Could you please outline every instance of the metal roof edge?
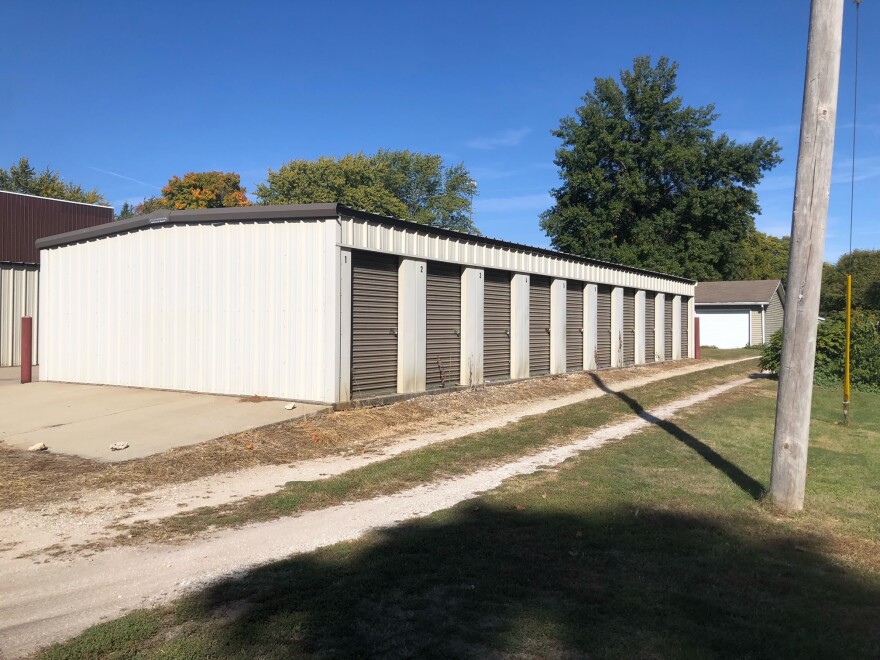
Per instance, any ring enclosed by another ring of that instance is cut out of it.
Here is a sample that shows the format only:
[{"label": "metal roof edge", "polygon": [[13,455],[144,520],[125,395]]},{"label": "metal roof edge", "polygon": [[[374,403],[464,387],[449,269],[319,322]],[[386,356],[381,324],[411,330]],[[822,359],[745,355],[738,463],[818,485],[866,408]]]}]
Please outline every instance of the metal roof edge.
[{"label": "metal roof edge", "polygon": [[158,225],[210,224],[218,222],[254,222],[272,220],[299,219],[328,219],[338,217],[337,204],[308,204],[306,205],[291,205],[259,206],[187,210],[160,210],[144,215],[42,238],[35,242],[37,249],[45,249],[103,237],[122,234]]},{"label": "metal roof edge", "polygon": [[406,228],[410,228],[477,243],[481,243],[549,256],[641,274],[653,276],[696,285],[696,280],[674,275],[586,257],[549,249],[492,238],[480,235],[475,235],[455,230],[425,225],[412,221],[389,217],[351,208],[343,205],[337,205],[341,214],[363,219]]},{"label": "metal roof edge", "polygon": [[590,258],[558,251],[422,224],[407,220],[385,216],[334,203],[318,203],[290,205],[265,205],[212,209],[180,210],[161,210],[145,215],[38,239],[35,244],[38,249],[46,249],[107,236],[117,235],[157,225],[208,224],[218,222],[252,222],[270,220],[299,219],[327,219],[346,216],[404,228],[417,230],[470,242],[490,245],[652,276],[695,285],[696,281],[688,278]]}]

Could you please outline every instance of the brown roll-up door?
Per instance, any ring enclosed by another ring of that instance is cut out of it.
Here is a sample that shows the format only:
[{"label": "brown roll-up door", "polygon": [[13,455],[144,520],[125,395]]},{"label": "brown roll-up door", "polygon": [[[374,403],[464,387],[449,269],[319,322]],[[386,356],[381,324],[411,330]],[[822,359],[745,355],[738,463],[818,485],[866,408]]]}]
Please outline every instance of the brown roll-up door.
[{"label": "brown roll-up door", "polygon": [[650,291],[645,291],[645,361],[649,363],[654,362],[656,358],[655,351],[655,294]]},{"label": "brown roll-up door", "polygon": [[484,275],[484,355],[483,374],[485,380],[500,380],[509,379],[511,374],[510,359],[511,344],[510,335],[510,315],[511,309],[510,274],[503,271],[485,270]]},{"label": "brown roll-up door", "polygon": [[688,347],[689,343],[688,322],[688,302],[689,298],[682,296],[681,301],[681,308],[680,312],[681,316],[681,356],[683,359],[688,358],[689,352]]},{"label": "brown roll-up door", "polygon": [[460,383],[461,319],[461,274],[459,265],[429,262],[427,266],[426,293],[426,384],[428,388],[435,388],[456,386]]},{"label": "brown roll-up door", "polygon": [[550,284],[550,278],[546,277],[530,275],[529,296],[529,371],[531,376],[550,374],[550,325],[551,321]]},{"label": "brown roll-up door", "polygon": [[566,284],[566,365],[567,371],[583,371],[583,345],[584,329],[583,325],[584,295],[584,282],[569,280]]},{"label": "brown roll-up door", "polygon": [[397,333],[398,311],[398,257],[391,255],[354,251],[352,255],[352,334],[351,379],[352,398],[357,398],[397,392],[397,356],[398,350]]},{"label": "brown roll-up door", "polygon": [[673,338],[673,305],[672,296],[666,293],[665,300],[664,327],[664,338],[665,360],[672,360]]},{"label": "brown roll-up door", "polygon": [[623,321],[622,336],[623,362],[625,366],[635,365],[635,290],[631,289],[624,289],[623,302]]},{"label": "brown roll-up door", "polygon": [[598,285],[597,290],[597,338],[596,361],[598,369],[611,367],[611,287],[606,285]]}]

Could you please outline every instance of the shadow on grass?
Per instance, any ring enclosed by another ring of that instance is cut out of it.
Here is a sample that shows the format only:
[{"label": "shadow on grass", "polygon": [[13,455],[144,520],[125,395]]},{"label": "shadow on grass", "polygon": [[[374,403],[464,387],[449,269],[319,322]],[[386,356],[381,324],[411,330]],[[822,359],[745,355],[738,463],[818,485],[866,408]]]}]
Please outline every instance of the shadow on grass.
[{"label": "shadow on grass", "polygon": [[[648,412],[640,403],[624,392],[615,391],[608,387],[597,373],[590,373],[591,378],[599,389],[618,398],[629,406],[639,417],[663,430],[690,448],[715,468],[723,473],[742,490],[756,500],[762,499],[766,493],[766,489],[762,484],[696,437],[682,429],[671,421],[661,419]],[[754,376],[751,378],[760,378],[764,376]]]},{"label": "shadow on grass", "polygon": [[[470,501],[433,520],[420,521],[378,532],[366,544],[347,544],[264,567],[219,584],[177,606],[173,624],[186,633],[152,651],[182,657],[288,658],[307,655],[322,657],[494,657],[516,654],[520,657],[875,657],[880,649],[880,594],[877,586],[849,574],[822,555],[818,539],[757,533],[740,519],[713,520],[653,510],[617,509],[582,516],[559,512],[551,503],[545,512],[480,506]],[[583,495],[583,484],[575,484],[574,491]]]}]

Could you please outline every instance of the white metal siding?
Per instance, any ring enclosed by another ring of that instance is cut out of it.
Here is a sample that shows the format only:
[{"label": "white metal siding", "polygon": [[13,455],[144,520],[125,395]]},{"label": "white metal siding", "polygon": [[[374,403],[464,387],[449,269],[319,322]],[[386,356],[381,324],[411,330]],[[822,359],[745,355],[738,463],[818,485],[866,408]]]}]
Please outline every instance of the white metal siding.
[{"label": "white metal siding", "polygon": [[483,268],[489,268],[640,289],[647,289],[674,294],[694,296],[695,285],[658,276],[619,270],[609,266],[586,264],[559,256],[542,255],[511,248],[480,244],[473,240],[432,235],[419,230],[388,225],[373,221],[343,217],[341,221],[340,246],[349,248],[382,251],[405,257],[441,261]]},{"label": "white metal siding", "polygon": [[0,264],[0,367],[19,366],[21,361],[21,317],[30,315],[33,319],[33,361],[35,365],[38,361],[37,348],[37,309],[39,273],[35,266]]},{"label": "white metal siding", "polygon": [[324,402],[336,401],[336,221],[321,221],[171,226],[159,227],[41,251],[41,380],[95,383],[240,395],[252,394]]}]

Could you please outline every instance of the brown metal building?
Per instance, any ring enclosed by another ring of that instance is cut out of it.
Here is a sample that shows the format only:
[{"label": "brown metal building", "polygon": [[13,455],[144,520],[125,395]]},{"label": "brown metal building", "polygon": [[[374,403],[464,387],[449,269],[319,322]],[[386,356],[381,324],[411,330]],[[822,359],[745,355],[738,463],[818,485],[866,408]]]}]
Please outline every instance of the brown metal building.
[{"label": "brown metal building", "polygon": [[39,253],[35,246],[35,240],[63,232],[92,227],[113,221],[113,207],[45,198],[0,190],[0,367],[18,365],[20,361],[21,339],[21,316],[34,317],[34,360],[37,361],[37,312]]}]

